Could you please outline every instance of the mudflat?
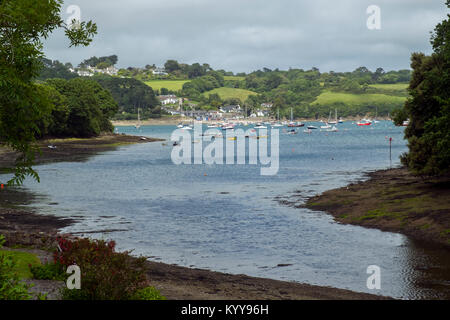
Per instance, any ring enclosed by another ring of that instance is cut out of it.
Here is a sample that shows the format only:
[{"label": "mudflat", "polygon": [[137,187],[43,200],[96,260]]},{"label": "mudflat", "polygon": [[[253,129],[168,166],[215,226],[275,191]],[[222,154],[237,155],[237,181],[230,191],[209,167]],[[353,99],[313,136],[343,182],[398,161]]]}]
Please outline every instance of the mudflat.
[{"label": "mudflat", "polygon": [[450,177],[419,177],[412,175],[406,168],[396,168],[368,173],[369,180],[363,182],[355,183],[342,188],[327,191],[320,195],[310,198],[304,206],[310,209],[324,211],[333,215],[336,221],[347,224],[351,224],[404,234],[418,240],[435,243],[450,248]]}]

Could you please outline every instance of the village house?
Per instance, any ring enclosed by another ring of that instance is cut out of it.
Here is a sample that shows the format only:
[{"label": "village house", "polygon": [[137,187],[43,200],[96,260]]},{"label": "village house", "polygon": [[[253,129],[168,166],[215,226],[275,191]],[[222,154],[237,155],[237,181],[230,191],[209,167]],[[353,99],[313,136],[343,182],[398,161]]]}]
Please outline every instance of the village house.
[{"label": "village house", "polygon": [[220,108],[220,111],[224,113],[241,113],[242,111],[242,107],[241,109],[240,105],[228,105]]},{"label": "village house", "polygon": [[158,97],[162,105],[174,104],[178,104],[180,100],[177,96],[173,95],[160,95]]},{"label": "village house", "polygon": [[161,75],[159,76],[164,75],[168,75],[168,74],[165,69],[160,67],[155,67],[157,68],[154,68],[152,72],[154,76],[155,75]]}]

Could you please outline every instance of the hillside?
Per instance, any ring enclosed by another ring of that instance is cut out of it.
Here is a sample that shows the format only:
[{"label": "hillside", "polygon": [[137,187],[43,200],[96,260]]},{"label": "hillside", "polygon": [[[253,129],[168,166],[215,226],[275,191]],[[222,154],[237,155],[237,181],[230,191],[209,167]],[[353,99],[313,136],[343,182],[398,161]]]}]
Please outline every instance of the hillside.
[{"label": "hillside", "polygon": [[170,91],[180,91],[185,83],[191,81],[189,80],[153,80],[151,81],[145,81],[144,83],[149,86],[154,90],[160,90],[161,88],[165,88],[169,90]]},{"label": "hillside", "polygon": [[343,103],[347,105],[366,105],[389,104],[396,105],[403,104],[406,99],[405,97],[395,96],[383,94],[375,93],[365,93],[361,94],[323,91],[312,104],[319,104],[323,105],[328,104]]},{"label": "hillside", "polygon": [[237,98],[241,100],[239,101],[246,101],[249,96],[252,95],[257,95],[257,93],[249,90],[234,88],[224,87],[220,87],[222,88],[217,88],[203,93],[204,96],[207,97],[211,94],[218,94],[222,100],[228,100],[226,99]]}]

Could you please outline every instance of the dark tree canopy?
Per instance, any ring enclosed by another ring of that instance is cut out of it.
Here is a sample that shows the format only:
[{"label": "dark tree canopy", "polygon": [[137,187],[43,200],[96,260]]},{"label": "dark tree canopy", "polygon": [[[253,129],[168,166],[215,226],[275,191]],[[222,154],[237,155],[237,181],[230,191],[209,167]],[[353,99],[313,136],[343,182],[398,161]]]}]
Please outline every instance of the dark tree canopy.
[{"label": "dark tree canopy", "polygon": [[92,79],[97,81],[101,86],[109,91],[118,104],[120,112],[137,113],[138,109],[146,110],[149,111],[155,108],[159,103],[152,88],[140,81],[132,78],[122,78],[106,76],[97,76]]},{"label": "dark tree canopy", "polygon": [[[402,156],[402,162],[414,173],[421,175],[441,175],[450,173],[450,53],[450,14],[448,18],[436,26],[431,41],[434,51],[430,57],[420,53],[414,53],[411,58],[412,62],[413,74],[409,88],[410,97],[405,104],[403,111],[398,112],[396,122],[398,123],[407,118],[411,121],[405,131],[405,136],[408,140],[409,152]],[[446,0],[447,5],[450,9],[450,0]]]},{"label": "dark tree canopy", "polygon": [[92,37],[97,31],[96,25],[91,22],[80,22],[76,28],[70,28],[65,24],[60,15],[63,0],[1,0],[0,5],[0,137],[2,142],[20,153],[16,161],[15,177],[8,183],[13,184],[21,184],[27,175],[39,178],[37,174],[32,167],[37,148],[33,146],[33,142],[39,134],[39,125],[49,112],[49,100],[44,91],[35,82],[42,67],[43,49],[43,40],[49,37],[52,32],[59,28],[63,28],[70,41],[70,46],[87,45],[92,41]]}]

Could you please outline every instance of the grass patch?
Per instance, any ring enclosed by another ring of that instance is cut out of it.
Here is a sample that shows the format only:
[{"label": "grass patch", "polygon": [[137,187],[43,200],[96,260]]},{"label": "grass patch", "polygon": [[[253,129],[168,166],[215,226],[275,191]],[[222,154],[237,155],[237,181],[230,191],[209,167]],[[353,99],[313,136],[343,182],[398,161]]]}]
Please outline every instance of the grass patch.
[{"label": "grass patch", "polygon": [[369,85],[369,87],[389,91],[397,91],[406,90],[409,85],[409,83],[396,83],[394,84],[375,84]]},{"label": "grass patch", "polygon": [[312,104],[319,104],[323,105],[337,103],[343,103],[349,105],[366,105],[389,104],[402,104],[406,101],[405,97],[392,96],[384,94],[356,94],[336,92],[324,91]]},{"label": "grass patch", "polygon": [[19,278],[24,279],[29,279],[33,276],[30,269],[29,265],[35,266],[40,265],[40,260],[36,255],[29,253],[16,251],[0,250],[0,255],[7,257],[11,257],[16,263],[15,267],[13,271],[17,274]]},{"label": "grass patch", "polygon": [[144,83],[149,86],[154,90],[160,90],[161,88],[165,88],[171,91],[178,91],[182,89],[182,88],[185,83],[190,82],[190,80],[153,80],[144,82]]},{"label": "grass patch", "polygon": [[221,99],[224,100],[233,98],[237,98],[241,100],[241,102],[245,102],[250,95],[257,95],[257,93],[255,92],[243,89],[236,88],[220,87],[222,88],[217,88],[206,92],[202,94],[207,97],[211,94],[218,94]]}]

